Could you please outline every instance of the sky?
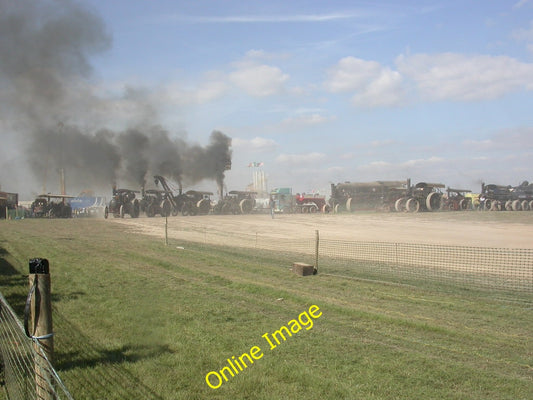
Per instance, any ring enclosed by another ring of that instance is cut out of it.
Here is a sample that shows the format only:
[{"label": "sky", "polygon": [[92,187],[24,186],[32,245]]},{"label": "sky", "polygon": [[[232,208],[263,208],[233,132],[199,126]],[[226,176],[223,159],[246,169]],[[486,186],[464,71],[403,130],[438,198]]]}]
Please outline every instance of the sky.
[{"label": "sky", "polygon": [[[99,40],[79,47],[84,60],[75,77],[80,91],[68,97],[69,104],[80,104],[67,118],[88,136],[103,128],[119,132],[145,124],[162,126],[169,135],[206,148],[215,130],[231,138],[232,169],[224,173],[225,190],[244,190],[252,180],[251,162],[261,163],[270,188],[292,187],[294,192],[318,192],[328,194],[331,183],[400,180],[435,182],[480,192],[481,182],[514,185],[533,180],[533,0],[491,1],[452,0],[390,1],[283,1],[83,0],[42,0],[45,10],[71,8],[89,13],[101,28]],[[0,122],[2,170],[0,174],[1,190],[33,194],[41,189],[42,175],[32,177],[22,155],[25,139],[17,133],[25,119],[23,112],[15,121],[4,113]],[[196,188],[215,191],[216,183],[210,178],[194,182]],[[96,99],[106,107],[92,107]],[[0,0],[1,8],[10,0]],[[4,105],[11,101],[1,96]],[[2,51],[2,59],[10,54]]]}]

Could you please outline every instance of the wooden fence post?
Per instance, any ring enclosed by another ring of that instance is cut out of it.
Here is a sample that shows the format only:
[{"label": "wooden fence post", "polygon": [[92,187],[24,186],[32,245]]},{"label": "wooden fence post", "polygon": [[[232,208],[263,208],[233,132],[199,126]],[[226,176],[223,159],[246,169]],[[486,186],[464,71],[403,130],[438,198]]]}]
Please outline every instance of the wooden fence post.
[{"label": "wooden fence post", "polygon": [[168,246],[168,216],[165,216],[165,245]]},{"label": "wooden fence post", "polygon": [[318,272],[319,254],[319,230],[316,230],[315,233],[316,233],[315,252],[315,264],[314,268],[315,274]]},{"label": "wooden fence post", "polygon": [[53,400],[52,377],[51,366],[46,359],[52,364],[54,351],[53,340],[53,331],[51,301],[51,285],[48,260],[38,258],[30,260],[29,265],[30,273],[29,277],[30,291],[30,322],[29,331],[30,335],[34,340],[35,358],[34,362],[35,366],[36,399],[41,400]]}]

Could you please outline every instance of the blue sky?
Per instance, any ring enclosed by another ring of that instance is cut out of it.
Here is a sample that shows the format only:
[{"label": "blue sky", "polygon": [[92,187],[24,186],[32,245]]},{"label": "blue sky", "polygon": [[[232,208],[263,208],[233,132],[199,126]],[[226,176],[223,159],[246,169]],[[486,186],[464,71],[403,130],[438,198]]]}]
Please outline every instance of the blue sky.
[{"label": "blue sky", "polygon": [[[111,40],[109,48],[92,56],[90,82],[98,96],[113,99],[117,108],[107,123],[115,128],[131,125],[145,116],[132,111],[124,92],[131,89],[151,105],[152,117],[170,131],[199,143],[206,143],[212,130],[219,130],[232,138],[233,166],[225,181],[228,190],[244,189],[251,181],[250,161],[263,162],[269,188],[290,186],[296,191],[328,191],[330,184],[347,181],[402,180],[441,182],[449,186],[480,190],[480,182],[514,185],[533,177],[533,0],[493,1],[197,1],[80,0],[104,20]],[[212,182],[203,182],[203,188],[211,188]]]}]

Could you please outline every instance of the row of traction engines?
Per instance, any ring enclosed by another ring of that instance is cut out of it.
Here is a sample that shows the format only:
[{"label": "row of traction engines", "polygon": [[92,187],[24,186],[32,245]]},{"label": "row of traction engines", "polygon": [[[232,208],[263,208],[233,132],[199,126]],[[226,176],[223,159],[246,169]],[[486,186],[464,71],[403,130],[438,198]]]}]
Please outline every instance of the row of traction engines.
[{"label": "row of traction engines", "polygon": [[368,210],[407,212],[449,210],[467,210],[472,208],[472,198],[467,195],[471,190],[447,188],[446,193],[442,192],[446,185],[439,183],[422,182],[412,185],[410,179],[403,181],[379,181],[363,183],[356,183],[348,182],[331,185],[330,207],[336,212],[346,211],[350,212]]},{"label": "row of traction engines", "polygon": [[[143,189],[139,191],[128,189],[121,189],[113,188],[113,196],[104,213],[105,219],[110,215],[123,218],[126,214],[135,219],[143,212],[149,217],[159,215],[163,217],[175,216],[180,213],[184,216],[206,215],[210,213],[219,214],[249,214],[255,209],[255,192],[235,191],[230,191],[214,206],[211,200],[212,192],[192,190],[183,193],[180,187],[177,195],[175,195],[164,177],[157,175],[153,177],[157,186],[161,185],[162,189]],[[140,193],[140,200],[136,197]]]},{"label": "row of traction engines", "polygon": [[480,208],[484,210],[499,211],[533,211],[533,184],[526,181],[517,186],[505,186],[493,184],[487,184],[483,183],[481,193],[479,198],[480,204]]},{"label": "row of traction engines", "polygon": [[[174,195],[165,178],[161,176],[154,176],[156,185],[162,184],[163,189],[151,189],[138,191],[134,190],[113,188],[113,196],[108,206],[105,210],[104,217],[108,218],[109,214],[123,218],[126,214],[136,219],[143,212],[149,217],[153,217],[159,215],[163,217],[167,217],[171,215],[175,216],[180,213],[185,216],[190,215],[204,215],[209,213],[211,208],[211,202],[210,197],[213,193],[209,192],[190,190],[183,194],[180,188],[178,195]],[[141,193],[141,199],[136,198],[137,193]]]}]

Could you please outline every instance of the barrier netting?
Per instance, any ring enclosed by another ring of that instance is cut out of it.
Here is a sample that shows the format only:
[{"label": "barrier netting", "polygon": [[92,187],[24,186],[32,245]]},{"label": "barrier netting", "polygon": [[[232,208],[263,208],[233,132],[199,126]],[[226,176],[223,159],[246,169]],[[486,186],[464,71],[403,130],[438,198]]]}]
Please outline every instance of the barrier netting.
[{"label": "barrier netting", "polygon": [[180,228],[173,232],[174,238],[204,243],[208,245],[218,245],[256,249],[257,253],[263,251],[279,257],[287,253],[287,261],[300,261],[315,265],[318,261],[318,270],[322,273],[352,277],[363,276],[391,281],[418,280],[447,283],[457,283],[468,286],[499,290],[514,290],[533,294],[533,249],[496,248],[457,246],[430,244],[349,241],[327,239],[320,236],[318,231],[292,239],[277,237],[273,232],[248,233],[227,232],[211,227],[182,223]]},{"label": "barrier netting", "polygon": [[3,296],[0,293],[0,359],[5,391],[8,399],[13,400],[39,399],[37,400],[60,399],[74,400],[62,382],[48,359],[44,350],[37,339],[26,336],[23,325]]}]

